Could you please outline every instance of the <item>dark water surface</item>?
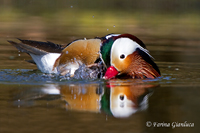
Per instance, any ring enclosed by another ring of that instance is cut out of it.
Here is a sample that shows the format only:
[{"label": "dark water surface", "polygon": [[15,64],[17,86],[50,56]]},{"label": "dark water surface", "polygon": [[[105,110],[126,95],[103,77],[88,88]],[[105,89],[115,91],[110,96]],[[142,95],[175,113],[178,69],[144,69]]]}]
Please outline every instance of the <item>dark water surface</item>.
[{"label": "dark water surface", "polygon": [[[0,133],[18,132],[22,133],[33,132],[40,132],[44,133],[57,132],[75,132],[122,133],[131,133],[135,132],[139,133],[182,132],[196,132],[200,131],[200,123],[199,116],[200,108],[199,104],[200,98],[200,33],[200,19],[195,13],[187,14],[148,14],[135,12],[131,14],[132,9],[123,12],[110,10],[102,12],[92,9],[77,10],[76,4],[70,4],[59,9],[53,9],[54,13],[44,12],[39,15],[35,12],[31,12],[35,5],[32,5],[29,11],[26,7],[20,9],[22,3],[15,4],[15,6],[10,6],[9,2],[1,8],[0,35]],[[25,61],[30,59],[29,55],[19,52],[6,41],[8,40],[15,40],[16,38],[40,40],[41,41],[51,41],[57,43],[65,44],[80,38],[92,38],[96,36],[103,36],[110,33],[129,33],[138,36],[146,45],[161,71],[162,77],[152,80],[113,80],[107,81],[100,79],[68,79],[54,75],[48,74],[44,74],[37,70],[36,66]]]},{"label": "dark water surface", "polygon": [[[199,48],[194,46],[187,48],[181,45],[176,46],[177,51],[174,50],[174,46],[156,45],[156,47],[152,46],[150,51],[155,58],[158,65],[162,73],[162,77],[154,80],[116,80],[106,81],[98,79],[92,80],[86,80],[76,79],[68,80],[54,75],[44,74],[36,70],[35,66],[27,63],[22,59],[30,58],[25,54],[19,53],[13,50],[14,48],[7,44],[5,38],[5,43],[1,44],[5,50],[1,50],[2,55],[1,58],[2,61],[0,73],[0,109],[0,132],[44,132],[128,132],[191,132],[195,132],[199,130],[199,113],[200,109],[199,105],[200,85],[200,67],[199,58],[200,60]],[[179,127],[178,123],[191,124],[192,127]],[[168,47],[167,50],[163,50],[162,47]],[[132,101],[127,101],[128,97]]]}]

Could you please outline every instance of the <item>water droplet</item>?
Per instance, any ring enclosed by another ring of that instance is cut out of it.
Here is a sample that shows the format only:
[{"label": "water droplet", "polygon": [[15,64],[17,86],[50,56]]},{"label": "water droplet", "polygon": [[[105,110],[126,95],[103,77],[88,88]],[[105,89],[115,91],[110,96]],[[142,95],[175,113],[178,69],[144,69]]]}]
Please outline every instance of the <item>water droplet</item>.
[{"label": "water droplet", "polygon": [[106,114],[106,121],[108,121],[108,116]]},{"label": "water droplet", "polygon": [[92,17],[94,18],[94,14]]},{"label": "water droplet", "polygon": [[174,69],[178,71],[179,69],[180,68],[176,68]]},{"label": "water droplet", "polygon": [[18,56],[21,56],[19,53]]},{"label": "water droplet", "polygon": [[66,51],[66,54],[68,54],[68,51]]},{"label": "water droplet", "polygon": [[106,30],[109,31],[109,29]]},{"label": "water droplet", "polygon": [[115,25],[112,26],[115,27]]},{"label": "water droplet", "polygon": [[72,8],[73,8],[73,6],[69,6]]},{"label": "water droplet", "polygon": [[10,56],[9,59],[14,59],[15,57],[14,56]]}]

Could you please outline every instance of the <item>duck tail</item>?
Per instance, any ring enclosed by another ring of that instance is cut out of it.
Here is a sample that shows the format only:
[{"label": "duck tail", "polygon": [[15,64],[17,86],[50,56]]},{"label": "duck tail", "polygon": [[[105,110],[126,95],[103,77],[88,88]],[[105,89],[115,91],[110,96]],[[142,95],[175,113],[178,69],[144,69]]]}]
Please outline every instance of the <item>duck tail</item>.
[{"label": "duck tail", "polygon": [[16,47],[19,51],[24,52],[30,54],[30,53],[36,55],[44,55],[48,53],[61,53],[61,52],[63,49],[62,45],[51,43],[53,42],[42,42],[38,41],[26,40],[18,39],[18,40],[22,41],[18,43],[13,41],[8,40],[9,43]]}]

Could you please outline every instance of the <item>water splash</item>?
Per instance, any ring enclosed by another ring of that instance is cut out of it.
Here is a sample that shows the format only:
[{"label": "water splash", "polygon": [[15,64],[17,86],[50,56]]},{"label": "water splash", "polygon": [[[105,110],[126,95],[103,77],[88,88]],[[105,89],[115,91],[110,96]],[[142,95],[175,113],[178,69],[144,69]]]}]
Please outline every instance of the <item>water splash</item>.
[{"label": "water splash", "polygon": [[25,69],[17,69],[11,70],[13,69],[2,69],[4,70],[0,70],[0,82],[3,83],[28,83],[33,82],[31,83],[36,82],[51,82],[56,79],[55,75],[50,74],[46,74],[42,73],[41,72],[37,70]]},{"label": "water splash", "polygon": [[62,76],[59,76],[62,78],[60,79],[61,81],[66,80],[81,79],[95,79],[102,78],[104,74],[105,70],[105,66],[104,68],[103,64],[99,63],[101,64],[96,64],[92,66],[89,67],[83,64],[84,65],[80,65],[80,66],[75,72],[73,78],[68,72],[66,75]]},{"label": "water splash", "polygon": [[104,70],[103,66],[99,65],[98,66],[88,67],[84,65],[82,65],[79,67],[80,68],[76,70],[74,76],[75,79],[93,79],[102,78],[103,76]]},{"label": "water splash", "polygon": [[0,72],[0,83],[18,83],[16,84],[23,83],[27,84],[32,83],[30,84],[37,83],[53,83],[62,81],[66,82],[67,81],[71,81],[83,79],[85,80],[92,79],[97,79],[102,78],[104,73],[105,69],[102,64],[96,64],[98,65],[91,66],[89,67],[85,65],[81,65],[79,69],[76,70],[74,76],[71,76],[69,72],[65,75],[64,76],[55,74],[49,74],[43,73],[38,70],[26,69],[1,69]]}]

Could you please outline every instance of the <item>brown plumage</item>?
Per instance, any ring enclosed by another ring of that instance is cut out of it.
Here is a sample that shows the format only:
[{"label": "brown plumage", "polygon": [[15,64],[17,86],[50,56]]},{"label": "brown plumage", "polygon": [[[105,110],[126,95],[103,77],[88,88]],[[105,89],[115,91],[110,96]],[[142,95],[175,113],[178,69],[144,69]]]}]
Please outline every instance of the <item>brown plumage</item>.
[{"label": "brown plumage", "polygon": [[123,73],[127,73],[130,77],[135,78],[145,79],[146,78],[155,78],[160,76],[159,72],[154,69],[152,65],[145,61],[137,51],[132,54],[127,56],[126,61],[126,62],[130,62],[131,63],[126,65],[127,68],[123,69],[125,70],[121,72]]},{"label": "brown plumage", "polygon": [[56,67],[61,74],[62,75],[64,75],[70,71],[72,72],[75,70],[70,70],[68,69],[71,65],[72,66],[77,69],[78,69],[80,65],[84,64],[85,65],[90,65],[95,63],[95,61],[99,58],[100,52],[99,54],[101,40],[99,39],[89,39],[87,40],[81,40],[75,41],[68,45],[62,52],[60,56],[56,61],[54,65],[53,69],[56,69]]}]

